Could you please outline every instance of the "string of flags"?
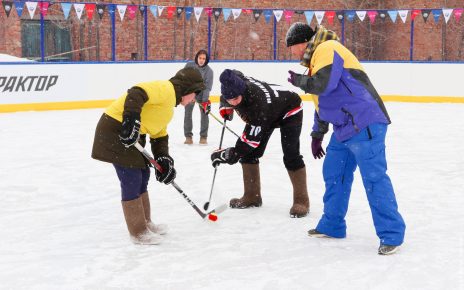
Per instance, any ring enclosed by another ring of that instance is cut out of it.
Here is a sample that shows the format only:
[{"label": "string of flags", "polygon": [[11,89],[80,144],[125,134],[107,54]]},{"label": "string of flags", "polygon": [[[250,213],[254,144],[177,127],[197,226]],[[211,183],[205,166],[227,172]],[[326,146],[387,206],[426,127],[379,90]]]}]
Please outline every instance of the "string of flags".
[{"label": "string of flags", "polygon": [[362,22],[366,19],[366,15],[372,25],[378,19],[385,22],[388,18],[395,24],[399,15],[402,22],[406,23],[408,16],[414,21],[417,16],[421,15],[425,23],[431,14],[435,22],[438,22],[443,15],[446,24],[453,15],[457,24],[464,12],[464,8],[418,9],[380,10],[350,10],[328,11],[298,10],[276,9],[221,8],[203,7],[162,6],[158,5],[136,5],[114,4],[51,2],[43,1],[37,2],[27,1],[3,1],[2,5],[8,18],[14,6],[19,17],[21,17],[25,6],[31,19],[33,18],[37,9],[44,18],[47,15],[50,5],[60,4],[64,17],[67,20],[73,7],[77,18],[81,20],[84,10],[87,18],[92,21],[95,11],[101,20],[107,10],[112,17],[117,11],[122,22],[127,14],[128,20],[133,20],[136,16],[137,11],[143,14],[147,8],[155,18],[161,17],[166,10],[167,19],[171,19],[175,16],[179,19],[183,14],[186,20],[190,20],[193,13],[198,23],[203,13],[209,17],[214,16],[216,22],[222,14],[225,23],[232,17],[234,21],[242,15],[252,15],[256,22],[263,15],[266,23],[269,23],[273,15],[278,23],[283,17],[287,23],[290,23],[292,18],[296,14],[305,16],[307,22],[310,23],[314,17],[319,25],[326,18],[329,24],[333,24],[334,20],[342,21],[345,19],[352,23],[357,19]]}]

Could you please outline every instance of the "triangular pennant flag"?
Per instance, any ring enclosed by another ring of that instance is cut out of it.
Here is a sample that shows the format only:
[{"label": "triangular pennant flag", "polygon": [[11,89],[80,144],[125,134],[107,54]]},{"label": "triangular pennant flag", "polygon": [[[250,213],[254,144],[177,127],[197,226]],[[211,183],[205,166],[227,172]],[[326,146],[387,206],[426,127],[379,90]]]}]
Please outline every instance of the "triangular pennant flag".
[{"label": "triangular pennant flag", "polygon": [[306,20],[309,26],[310,24],[311,26],[311,22],[314,15],[314,11],[305,11],[304,13]]},{"label": "triangular pennant flag", "polygon": [[263,12],[266,24],[267,23],[269,23],[272,16],[273,15],[272,10],[264,10]]},{"label": "triangular pennant flag", "polygon": [[236,20],[240,15],[242,11],[242,9],[232,9],[232,13],[234,17],[234,20]]},{"label": "triangular pennant flag", "polygon": [[197,21],[198,23],[201,16],[202,10],[203,12],[203,7],[194,7],[194,11],[195,17]]},{"label": "triangular pennant flag", "polygon": [[333,23],[335,16],[335,11],[326,11],[325,15],[327,19],[329,24],[332,25],[333,25]]},{"label": "triangular pennant flag", "polygon": [[183,12],[184,8],[185,7],[179,7],[179,5],[176,9],[176,14],[177,18],[180,18]]},{"label": "triangular pennant flag", "polygon": [[294,12],[293,10],[285,10],[284,12],[284,16],[287,23],[290,24],[292,16],[293,16]]},{"label": "triangular pennant flag", "polygon": [[154,17],[157,18],[158,16],[157,12],[158,10],[158,6],[156,5],[151,5],[150,4],[149,9]]},{"label": "triangular pennant flag", "polygon": [[97,4],[96,7],[97,13],[99,16],[100,20],[101,20],[104,14],[104,13],[106,7],[106,5],[102,4]]},{"label": "triangular pennant flag", "polygon": [[42,1],[38,3],[39,8],[40,12],[44,18],[47,15],[48,9],[50,3],[48,2],[42,2]]},{"label": "triangular pennant flag", "polygon": [[451,9],[443,8],[442,11],[443,9],[443,14],[445,19],[445,23],[447,23],[451,16],[452,15],[453,9]]},{"label": "triangular pennant flag", "polygon": [[387,17],[388,12],[384,10],[378,10],[378,15],[381,21],[384,22]]},{"label": "triangular pennant flag", "polygon": [[407,17],[409,10],[398,10],[398,13],[404,24],[405,22],[406,24]]},{"label": "triangular pennant flag", "polygon": [[418,9],[413,9],[411,12],[411,20],[413,20],[414,21],[416,17],[417,16],[421,14],[421,11]]},{"label": "triangular pennant flag", "polygon": [[223,14],[224,22],[226,22],[230,16],[230,15],[232,11],[230,8],[223,8]]},{"label": "triangular pennant flag", "polygon": [[189,21],[193,13],[193,7],[185,7],[185,18],[188,22]]},{"label": "triangular pennant flag", "polygon": [[375,21],[375,19],[378,13],[377,11],[369,11],[368,10],[367,15],[369,18],[371,24],[373,24]]},{"label": "triangular pennant flag", "polygon": [[318,25],[321,25],[323,19],[325,14],[325,11],[315,11],[315,15]]},{"label": "triangular pennant flag", "polygon": [[361,22],[363,22],[363,19],[364,21],[366,15],[366,11],[360,10],[361,11],[356,11],[356,13]]},{"label": "triangular pennant flag", "polygon": [[72,4],[71,3],[67,3],[61,2],[61,6],[63,11],[64,17],[66,19],[68,19],[70,10],[71,10],[72,6]]},{"label": "triangular pennant flag", "polygon": [[93,16],[96,6],[96,4],[94,3],[89,3],[85,4],[85,9],[87,17],[90,20],[92,20]]},{"label": "triangular pennant flag", "polygon": [[344,17],[344,12],[342,11],[337,11],[336,14],[337,19],[341,22],[343,21]]},{"label": "triangular pennant flag", "polygon": [[159,6],[157,7],[158,11],[158,16],[161,17],[163,11],[165,7],[166,6]]},{"label": "triangular pennant flag", "polygon": [[212,8],[210,7],[205,8],[204,10],[208,16],[209,17],[213,16],[212,15]]},{"label": "triangular pennant flag", "polygon": [[283,10],[274,10],[273,12],[275,17],[277,21],[278,22],[279,22],[283,14]]},{"label": "triangular pennant flag", "polygon": [[31,19],[33,19],[35,12],[35,11],[37,7],[37,2],[27,2],[25,3]]},{"label": "triangular pennant flag", "polygon": [[143,17],[145,12],[147,8],[147,6],[145,5],[140,5],[138,8],[139,11],[142,17]]},{"label": "triangular pennant flag", "polygon": [[303,15],[304,14],[304,10],[295,10],[294,13],[299,15]]},{"label": "triangular pennant flag", "polygon": [[454,13],[455,17],[456,24],[457,23],[459,23],[461,17],[464,11],[464,9],[455,9]]},{"label": "triangular pennant flag", "polygon": [[432,9],[432,12],[435,22],[438,22],[442,13],[442,10],[438,9],[434,9],[433,11]]},{"label": "triangular pennant flag", "polygon": [[431,10],[429,9],[423,9],[421,12],[424,22],[427,22],[427,20],[431,12]]},{"label": "triangular pennant flag", "polygon": [[121,21],[123,21],[124,17],[125,14],[127,9],[127,5],[119,4],[120,5],[116,5]]},{"label": "triangular pennant flag", "polygon": [[355,11],[347,11],[346,10],[345,15],[349,22],[353,22],[356,14]]},{"label": "triangular pennant flag", "polygon": [[23,9],[24,7],[24,1],[14,1],[14,3],[18,17],[20,17],[21,19]]},{"label": "triangular pennant flag", "polygon": [[114,4],[108,4],[108,11],[111,17],[115,17],[114,16],[116,9],[116,5]]},{"label": "triangular pennant flag", "polygon": [[129,5],[127,6],[128,16],[130,20],[131,20],[135,19],[136,15],[137,7],[137,5]]},{"label": "triangular pennant flag", "polygon": [[222,10],[222,8],[213,8],[213,14],[216,21],[218,21],[219,18],[221,14]]},{"label": "triangular pennant flag", "polygon": [[253,9],[253,16],[255,20],[255,22],[257,22],[261,15],[263,11],[259,9],[255,9],[254,11]]},{"label": "triangular pennant flag", "polygon": [[3,1],[2,4],[4,8],[5,12],[7,16],[8,18],[12,9],[13,3],[14,2],[9,1]]},{"label": "triangular pennant flag", "polygon": [[389,10],[388,13],[393,23],[395,23],[397,18],[398,12],[397,10]]},{"label": "triangular pennant flag", "polygon": [[168,19],[172,19],[173,16],[176,11],[176,7],[172,6],[168,6],[167,9],[167,17]]},{"label": "triangular pennant flag", "polygon": [[82,14],[84,10],[85,4],[83,3],[74,3],[73,5],[77,16],[79,20],[80,19],[81,19]]},{"label": "triangular pennant flag", "polygon": [[252,9],[242,9],[242,13],[247,14],[247,15],[252,14],[253,10],[252,12]]}]

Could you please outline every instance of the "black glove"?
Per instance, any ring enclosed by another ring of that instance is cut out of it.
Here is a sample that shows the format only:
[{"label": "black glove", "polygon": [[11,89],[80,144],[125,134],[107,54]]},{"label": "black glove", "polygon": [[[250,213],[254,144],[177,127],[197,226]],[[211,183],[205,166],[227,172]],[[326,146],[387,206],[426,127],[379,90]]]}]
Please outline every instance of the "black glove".
[{"label": "black glove", "polygon": [[325,154],[325,152],[322,147],[322,139],[312,137],[311,148],[314,159],[321,159]]},{"label": "black glove", "polygon": [[215,151],[211,154],[212,166],[215,167],[222,163],[227,163],[231,165],[237,163],[240,158],[236,153],[234,147],[230,147],[225,149],[220,149],[216,151]]},{"label": "black glove", "polygon": [[156,180],[162,183],[169,184],[175,179],[176,175],[176,171],[174,167],[174,161],[171,156],[167,155],[168,156],[160,156],[156,158],[156,162],[160,165],[162,170],[161,171],[157,169],[155,172],[156,176]]},{"label": "black glove", "polygon": [[296,73],[291,70],[288,71],[289,75],[288,82],[295,86],[300,87],[301,89],[303,76],[304,75]]},{"label": "black glove", "polygon": [[125,112],[123,115],[122,128],[119,137],[121,141],[121,142],[125,147],[129,147],[135,144],[137,141],[139,137],[140,123],[141,125],[140,119],[140,115],[139,113],[131,112]]}]

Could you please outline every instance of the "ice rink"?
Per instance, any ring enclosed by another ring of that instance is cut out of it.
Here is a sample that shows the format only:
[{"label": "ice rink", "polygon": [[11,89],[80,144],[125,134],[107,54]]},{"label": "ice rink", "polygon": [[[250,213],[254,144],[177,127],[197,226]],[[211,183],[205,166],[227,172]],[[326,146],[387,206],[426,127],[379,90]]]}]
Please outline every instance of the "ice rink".
[{"label": "ice rink", "polygon": [[[221,214],[217,222],[204,221],[172,187],[157,183],[153,174],[149,185],[153,221],[169,224],[170,231],[160,246],[139,246],[131,243],[123,217],[118,180],[112,165],[90,159],[94,130],[103,109],[63,111],[0,113],[1,152],[0,191],[2,200],[0,214],[0,289],[253,289],[464,289],[464,108],[464,104],[385,103],[393,122],[387,134],[387,159],[400,210],[407,225],[405,241],[399,252],[391,256],[378,256],[378,243],[364,190],[357,170],[347,217],[348,230],[347,239],[337,240],[310,238],[306,232],[317,224],[323,209],[322,160],[314,160],[310,152],[310,133],[312,122],[313,103],[304,102],[305,122],[301,142],[307,168],[311,207],[310,215],[301,219],[290,219],[288,212],[292,203],[291,183],[282,162],[279,131],[275,132],[261,161],[263,208],[243,210],[229,209]],[[178,172],[176,182],[196,204],[202,206],[208,199],[213,173],[209,155],[219,144],[221,125],[210,117],[209,146],[198,146],[199,112],[194,110],[194,145],[184,145],[183,126],[184,108],[179,106],[169,127],[171,152]],[[242,195],[242,177],[240,164],[219,166],[213,197],[213,206]],[[235,116],[229,126],[240,134],[244,123]],[[235,136],[226,131],[224,143],[226,147],[235,145]],[[218,116],[217,104],[213,104],[213,113]]]}]

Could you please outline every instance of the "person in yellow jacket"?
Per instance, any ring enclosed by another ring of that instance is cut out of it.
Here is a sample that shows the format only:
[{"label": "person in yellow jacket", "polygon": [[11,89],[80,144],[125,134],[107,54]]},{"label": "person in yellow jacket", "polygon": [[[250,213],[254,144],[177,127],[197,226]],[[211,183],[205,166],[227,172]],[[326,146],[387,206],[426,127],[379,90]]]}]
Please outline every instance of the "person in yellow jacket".
[{"label": "person in yellow jacket", "polygon": [[155,159],[162,168],[162,172],[156,171],[156,180],[169,185],[176,178],[176,172],[173,159],[169,154],[167,127],[173,116],[175,107],[180,104],[184,106],[194,101],[195,95],[206,88],[200,73],[195,68],[183,68],[177,72],[175,76],[168,80],[151,81],[137,84],[112,103],[105,111],[97,124],[92,151],[92,158],[113,164],[120,182],[122,199],[122,206],[128,230],[133,242],[137,244],[159,244],[162,240],[161,235],[167,233],[167,225],[155,224],[151,221],[149,196],[147,190],[147,186],[150,176],[150,168],[142,155],[133,145],[138,142],[145,147],[147,133],[150,138],[151,149]]}]

